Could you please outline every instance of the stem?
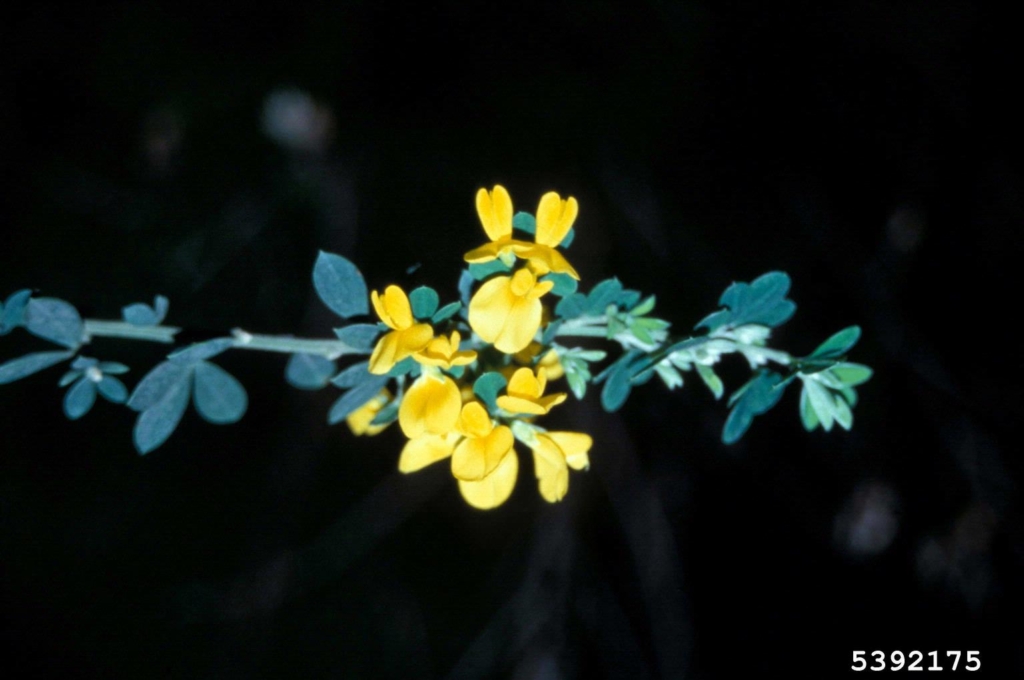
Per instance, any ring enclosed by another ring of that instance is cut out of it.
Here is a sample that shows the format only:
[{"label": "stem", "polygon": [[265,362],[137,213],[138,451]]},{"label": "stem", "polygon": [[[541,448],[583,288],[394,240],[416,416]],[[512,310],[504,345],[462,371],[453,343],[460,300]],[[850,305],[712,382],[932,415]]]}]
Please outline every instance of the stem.
[{"label": "stem", "polygon": [[601,326],[583,326],[566,328],[563,324],[556,333],[556,337],[576,336],[579,337],[596,337],[607,338],[607,327]]},{"label": "stem", "polygon": [[340,340],[307,339],[284,336],[279,336],[252,334],[240,329],[234,329],[232,333],[234,340],[233,348],[266,351],[294,354],[306,354],[323,356],[329,359],[334,359],[347,354],[367,354],[367,351],[357,349]]},{"label": "stem", "polygon": [[176,327],[166,326],[138,326],[126,322],[85,319],[84,324],[84,341],[88,342],[94,337],[109,337],[157,342],[168,344],[173,344],[175,335],[182,329]]}]

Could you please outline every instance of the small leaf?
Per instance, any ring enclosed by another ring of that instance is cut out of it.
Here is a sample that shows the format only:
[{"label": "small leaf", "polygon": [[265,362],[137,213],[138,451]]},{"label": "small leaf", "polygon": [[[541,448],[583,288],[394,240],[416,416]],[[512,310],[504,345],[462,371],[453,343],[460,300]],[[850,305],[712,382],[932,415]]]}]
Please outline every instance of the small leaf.
[{"label": "small leaf", "polygon": [[169,309],[169,300],[165,296],[157,295],[154,301],[154,309],[156,316],[156,323],[159,324],[165,319]]},{"label": "small leaf", "polygon": [[370,378],[360,383],[341,396],[330,409],[328,416],[328,422],[333,425],[344,419],[354,411],[378,395],[388,382],[388,377],[369,374]]},{"label": "small leaf", "polygon": [[605,314],[608,305],[613,304],[623,291],[622,285],[617,278],[611,278],[598,283],[587,296],[585,308],[585,313],[591,315],[599,316]]},{"label": "small leaf", "polygon": [[872,377],[873,373],[871,368],[864,365],[852,363],[841,363],[832,367],[831,372],[843,383],[848,386],[856,386],[868,381]]},{"label": "small leaf", "polygon": [[810,403],[816,414],[822,426],[825,431],[830,431],[833,425],[835,410],[835,399],[826,388],[816,381],[812,380],[803,380],[804,384]]},{"label": "small leaf", "polygon": [[578,399],[583,399],[586,393],[587,385],[587,381],[585,377],[578,372],[574,371],[570,372],[566,371],[566,378],[570,388],[574,395]]},{"label": "small leaf", "polygon": [[556,305],[555,310],[556,315],[566,320],[573,319],[583,315],[586,310],[587,302],[587,295],[578,292],[564,298]]},{"label": "small leaf", "polygon": [[321,251],[314,266],[313,277],[314,286],[319,296],[326,306],[342,318],[368,314],[368,292],[362,275],[356,266],[348,260],[338,255]]},{"label": "small leaf", "polygon": [[512,270],[499,259],[496,259],[491,261],[482,263],[472,263],[468,265],[468,270],[473,279],[478,280],[482,280],[498,273],[507,273]]},{"label": "small leaf", "polygon": [[656,301],[656,296],[652,295],[629,311],[631,315],[639,317],[649,313],[654,309]]},{"label": "small leaf", "polygon": [[811,404],[806,387],[801,390],[800,403],[800,412],[802,424],[807,431],[813,431],[820,423],[814,408]]},{"label": "small leaf", "polygon": [[138,326],[150,326],[158,323],[155,311],[148,305],[144,303],[136,303],[126,306],[122,310],[122,317],[124,321],[130,324]]},{"label": "small leaf", "polygon": [[84,370],[98,365],[98,361],[94,358],[79,356],[74,359],[71,365],[72,370]]},{"label": "small leaf", "polygon": [[75,420],[86,414],[92,407],[95,402],[97,389],[95,383],[88,379],[84,378],[73,385],[66,393],[63,403],[64,414],[71,420]]},{"label": "small leaf", "polygon": [[563,323],[562,319],[558,319],[549,323],[542,334],[541,343],[542,345],[547,346],[553,342],[559,331]]},{"label": "small leaf", "polygon": [[307,390],[317,390],[326,386],[337,370],[334,362],[320,355],[302,354],[292,354],[286,366],[286,380],[294,387]]},{"label": "small leaf", "polygon": [[561,273],[550,273],[542,277],[540,281],[550,281],[554,282],[554,286],[550,292],[555,295],[563,298],[576,292],[578,285],[578,281],[567,274]]},{"label": "small leaf", "polygon": [[331,383],[340,388],[351,388],[374,377],[368,370],[368,362],[364,361],[351,365],[343,370],[331,380]]},{"label": "small leaf", "polygon": [[853,414],[848,404],[841,398],[836,397],[834,401],[835,408],[834,413],[835,420],[843,429],[848,431],[852,428],[853,420]]},{"label": "small leaf", "polygon": [[68,351],[50,351],[29,354],[0,364],[0,385],[10,383],[21,379],[62,362],[72,357],[75,353]]},{"label": "small leaf", "polygon": [[772,371],[761,371],[730,398],[730,402],[733,406],[724,426],[722,438],[724,443],[731,444],[739,440],[751,425],[753,418],[766,412],[777,404],[783,393],[782,376]]},{"label": "small leaf", "polygon": [[409,299],[414,317],[419,320],[427,320],[437,311],[440,300],[438,293],[434,289],[427,286],[420,286],[409,293]]},{"label": "small leaf", "polygon": [[5,335],[15,328],[21,326],[24,322],[25,315],[31,296],[32,291],[29,289],[22,289],[10,295],[0,308],[2,308],[2,313],[0,313],[0,335]]},{"label": "small leaf", "polygon": [[396,378],[408,374],[418,374],[419,370],[419,364],[411,356],[403,359],[393,366],[391,370],[387,372],[386,376],[390,378]]},{"label": "small leaf", "polygon": [[461,272],[457,287],[463,307],[468,306],[473,284],[475,279],[467,268]]},{"label": "small leaf", "polygon": [[234,340],[231,338],[219,338],[194,344],[190,346],[176,351],[168,355],[168,359],[176,363],[183,364],[188,364],[210,359],[226,351],[234,346]]},{"label": "small leaf", "polygon": [[377,426],[390,424],[398,419],[398,415],[400,404],[400,400],[392,400],[374,416],[370,423],[372,425]]},{"label": "small leaf", "polygon": [[480,376],[474,384],[473,389],[474,393],[486,404],[489,410],[494,411],[497,409],[496,400],[498,393],[507,386],[507,380],[503,375],[497,372],[487,372]]},{"label": "small leaf", "polygon": [[203,418],[214,424],[225,424],[237,422],[244,414],[247,408],[248,400],[245,389],[238,380],[217,365],[204,361],[195,365],[193,396],[196,409]]},{"label": "small leaf", "polygon": [[28,331],[42,338],[70,348],[77,348],[82,342],[84,326],[81,317],[73,306],[65,301],[53,298],[36,298],[30,300],[25,315],[25,325]]},{"label": "small leaf", "polygon": [[125,386],[119,379],[109,376],[104,376],[97,384],[97,388],[100,394],[109,401],[116,404],[120,404],[126,401],[128,396],[128,392]]},{"label": "small leaf", "polygon": [[520,230],[528,234],[535,234],[536,230],[536,221],[534,215],[527,212],[519,212],[514,215],[512,224],[514,229]]},{"label": "small leaf", "polygon": [[60,380],[58,384],[59,387],[65,387],[69,385],[80,377],[82,376],[82,371],[77,370],[73,370],[64,374]]},{"label": "small leaf", "polygon": [[98,367],[102,373],[112,375],[117,375],[129,372],[129,367],[123,364],[116,362],[99,362]]},{"label": "small leaf", "polygon": [[337,338],[352,348],[355,352],[372,352],[375,342],[381,331],[377,324],[354,324],[347,326],[334,329]]},{"label": "small leaf", "polygon": [[462,307],[462,303],[457,301],[445,305],[434,314],[431,319],[432,323],[437,324],[447,320],[456,314]]},{"label": "small leaf", "polygon": [[626,401],[631,391],[631,375],[627,364],[617,362],[615,370],[609,372],[601,394],[602,407],[609,412],[617,411]]},{"label": "small leaf", "polygon": [[749,283],[737,282],[728,287],[719,299],[719,304],[729,308],[711,314],[697,324],[696,328],[705,327],[712,331],[724,326],[734,327],[751,324],[775,327],[786,321],[794,314],[796,305],[785,297],[790,287],[790,280],[787,274],[780,272],[769,272]]},{"label": "small leaf", "polygon": [[702,380],[714,396],[716,400],[721,399],[724,393],[724,386],[722,381],[710,365],[696,364],[697,371]]},{"label": "small leaf", "polygon": [[134,444],[141,455],[145,455],[163,444],[177,427],[187,407],[189,399],[189,386],[187,378],[170,385],[168,389],[162,393],[161,398],[140,413],[133,430]]},{"label": "small leaf", "polygon": [[574,227],[571,227],[559,245],[559,247],[565,248],[569,248],[573,242],[575,238],[575,231]]},{"label": "small leaf", "polygon": [[128,407],[136,411],[144,411],[155,406],[159,402],[170,392],[187,383],[191,374],[191,369],[189,365],[169,361],[165,361],[153,368],[137,385],[127,403]]},{"label": "small leaf", "polygon": [[857,326],[850,326],[838,332],[829,338],[816,349],[810,356],[810,358],[819,359],[837,359],[843,356],[856,344],[860,337],[861,333],[861,329]]}]

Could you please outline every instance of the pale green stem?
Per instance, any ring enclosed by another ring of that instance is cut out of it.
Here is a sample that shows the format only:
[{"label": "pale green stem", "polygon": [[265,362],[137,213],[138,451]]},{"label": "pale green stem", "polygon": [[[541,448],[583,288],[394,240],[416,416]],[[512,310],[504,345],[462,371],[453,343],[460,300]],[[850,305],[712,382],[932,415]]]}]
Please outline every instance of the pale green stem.
[{"label": "pale green stem", "polygon": [[357,349],[340,340],[308,339],[280,336],[252,334],[240,329],[234,329],[232,333],[234,340],[233,347],[239,349],[258,350],[294,354],[306,354],[323,356],[329,359],[334,359],[347,354],[368,354],[369,352]]},{"label": "pale green stem", "polygon": [[169,326],[141,326],[119,321],[109,321],[86,319],[84,323],[84,341],[88,342],[92,337],[108,337],[157,342],[169,344],[174,343],[174,336],[182,329]]}]

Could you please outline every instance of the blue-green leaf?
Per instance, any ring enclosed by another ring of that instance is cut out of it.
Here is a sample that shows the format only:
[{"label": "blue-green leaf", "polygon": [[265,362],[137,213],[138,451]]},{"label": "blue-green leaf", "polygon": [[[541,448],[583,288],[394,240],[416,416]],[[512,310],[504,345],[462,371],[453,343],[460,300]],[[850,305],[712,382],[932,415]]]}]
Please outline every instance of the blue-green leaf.
[{"label": "blue-green leaf", "polygon": [[71,365],[72,370],[84,370],[95,366],[99,363],[97,359],[83,356],[79,356],[74,359]]},{"label": "blue-green leaf", "polygon": [[494,274],[501,273],[507,273],[512,270],[499,259],[496,259],[491,261],[482,263],[469,263],[468,270],[471,276],[477,280],[482,280],[487,278]]},{"label": "blue-green leaf", "polygon": [[811,404],[806,387],[801,390],[800,401],[800,409],[801,421],[805,429],[810,432],[817,428],[820,423],[814,408]]},{"label": "blue-green leaf", "polygon": [[336,371],[335,363],[323,356],[307,354],[293,354],[288,361],[286,368],[286,380],[295,388],[310,390],[317,390],[326,386]]},{"label": "blue-green leaf", "polygon": [[342,318],[368,314],[368,294],[366,285],[362,275],[356,266],[348,260],[338,255],[321,251],[314,267],[313,276],[314,286],[319,296],[326,306]]},{"label": "blue-green leaf", "polygon": [[328,415],[328,422],[333,425],[344,419],[351,413],[378,395],[388,382],[388,377],[369,374],[369,378],[361,382],[339,398],[331,408]]},{"label": "blue-green leaf", "polygon": [[368,372],[368,362],[364,361],[351,365],[343,370],[331,380],[331,383],[340,388],[351,388],[376,376]]},{"label": "blue-green leaf", "polygon": [[73,385],[66,393],[63,403],[63,409],[65,414],[69,419],[74,420],[79,418],[86,414],[92,407],[95,402],[97,389],[95,383],[87,378],[83,378]]},{"label": "blue-green leaf", "polygon": [[136,411],[144,411],[155,406],[159,402],[170,392],[188,384],[191,373],[191,366],[166,360],[154,367],[137,385],[127,403],[128,407]]},{"label": "blue-green leaf", "polygon": [[722,437],[724,443],[731,444],[739,440],[749,428],[754,418],[770,410],[779,400],[785,390],[780,385],[783,377],[775,372],[762,370],[730,398],[731,411],[724,426]]},{"label": "blue-green leaf", "polygon": [[759,277],[749,284],[740,282],[733,283],[722,295],[718,303],[728,309],[712,313],[696,325],[697,328],[706,327],[710,332],[724,326],[735,327],[747,324],[756,324],[772,327],[780,325],[789,319],[795,311],[796,305],[785,297],[790,287],[790,280],[787,274],[780,272],[770,272]]},{"label": "blue-green leaf", "polygon": [[560,247],[565,248],[569,248],[573,242],[575,238],[575,231],[574,227],[571,227],[559,245]]},{"label": "blue-green leaf", "polygon": [[[187,378],[172,384],[161,394],[160,398],[140,413],[136,421],[133,432],[134,443],[139,453],[145,455],[163,444],[177,427],[187,407],[189,400],[189,386]],[[185,369],[187,374],[191,369]]]},{"label": "blue-green leaf", "polygon": [[376,426],[389,424],[397,420],[400,404],[400,400],[392,400],[374,416],[370,424]]},{"label": "blue-green leaf", "polygon": [[234,346],[234,340],[231,338],[219,338],[193,344],[188,347],[178,350],[168,355],[168,359],[180,364],[188,364],[210,359],[226,351]]},{"label": "blue-green leaf", "polygon": [[609,412],[617,411],[626,401],[631,391],[631,376],[628,365],[624,363],[617,363],[612,371],[608,375],[602,390],[601,397],[602,407]]},{"label": "blue-green leaf", "polygon": [[556,315],[566,320],[573,319],[583,315],[586,310],[587,304],[587,295],[578,292],[564,298],[556,304],[555,311]]},{"label": "blue-green leaf", "polygon": [[714,396],[716,400],[722,398],[724,391],[724,386],[722,381],[710,365],[696,364],[698,374]]},{"label": "blue-green leaf", "polygon": [[513,217],[512,225],[514,229],[517,229],[531,235],[536,233],[536,221],[534,215],[522,211],[516,213]]},{"label": "blue-green leaf", "polygon": [[69,351],[50,351],[29,354],[0,364],[0,385],[7,384],[26,377],[62,362],[72,357],[74,353]]},{"label": "blue-green leaf", "polygon": [[414,375],[419,375],[420,365],[410,355],[397,363],[385,375],[390,378],[396,378],[407,374]]},{"label": "blue-green leaf", "polygon": [[551,292],[555,295],[563,298],[576,292],[578,285],[578,281],[567,274],[561,273],[550,273],[542,277],[540,281],[551,281],[555,284]]},{"label": "blue-green leaf", "polygon": [[128,392],[125,386],[119,379],[105,375],[101,379],[97,384],[97,388],[100,394],[109,401],[116,404],[120,404],[126,401],[128,396]]},{"label": "blue-green leaf", "polygon": [[25,324],[28,331],[40,337],[70,348],[76,348],[81,344],[83,336],[83,321],[75,308],[65,301],[53,298],[36,298],[30,300],[25,315]]},{"label": "blue-green leaf", "polygon": [[810,358],[817,359],[837,359],[843,357],[858,341],[861,334],[861,329],[857,326],[850,326],[838,332],[829,338],[816,349],[810,356]]},{"label": "blue-green leaf", "polygon": [[354,350],[361,352],[372,352],[375,342],[381,331],[380,327],[376,324],[354,324],[347,326],[334,329],[337,338],[348,345]]},{"label": "blue-green leaf", "polygon": [[116,362],[99,362],[98,367],[102,373],[112,375],[124,374],[130,371],[129,367],[123,364]]},{"label": "blue-green leaf", "polygon": [[458,284],[458,291],[463,307],[468,306],[470,299],[473,284],[475,279],[468,269],[465,269],[461,272]]},{"label": "blue-green leaf", "polygon": [[829,390],[815,380],[804,380],[804,391],[822,426],[825,431],[830,431],[833,425],[835,414],[835,406],[836,400]]},{"label": "blue-green leaf", "polygon": [[865,365],[845,362],[833,366],[830,370],[842,383],[848,386],[856,386],[868,381],[872,377],[873,373],[872,369]]},{"label": "blue-green leaf", "polygon": [[428,320],[437,311],[440,300],[438,293],[433,289],[427,286],[421,286],[410,292],[409,299],[414,317],[419,320]]},{"label": "blue-green leaf", "polygon": [[165,317],[169,307],[169,302],[167,298],[163,296],[157,296],[152,307],[144,303],[134,303],[123,308],[122,315],[124,321],[133,325],[144,326],[158,325]]},{"label": "blue-green leaf", "polygon": [[457,301],[445,305],[434,314],[431,319],[432,323],[437,324],[447,320],[456,314],[462,307],[462,303]]},{"label": "blue-green leaf", "polygon": [[493,411],[497,409],[496,400],[498,394],[507,384],[507,380],[501,373],[495,372],[486,372],[479,377],[475,382],[473,388],[474,393],[486,404],[489,410]]},{"label": "blue-green leaf", "polygon": [[605,314],[606,309],[609,305],[614,304],[623,292],[622,284],[615,278],[611,278],[598,283],[587,296],[585,308],[585,313],[597,316]]},{"label": "blue-green leaf", "polygon": [[58,384],[59,387],[65,387],[69,385],[80,377],[82,376],[83,372],[78,370],[71,370],[63,375]]},{"label": "blue-green leaf", "polygon": [[2,305],[2,313],[0,313],[0,335],[5,335],[15,328],[21,326],[24,322],[25,313],[30,300],[32,291],[29,289],[22,289],[10,295]]},{"label": "blue-green leaf", "polygon": [[204,361],[197,364],[194,369],[194,379],[193,398],[197,410],[204,419],[215,424],[225,424],[237,422],[244,414],[247,408],[248,400],[246,391],[239,381],[217,365]]}]

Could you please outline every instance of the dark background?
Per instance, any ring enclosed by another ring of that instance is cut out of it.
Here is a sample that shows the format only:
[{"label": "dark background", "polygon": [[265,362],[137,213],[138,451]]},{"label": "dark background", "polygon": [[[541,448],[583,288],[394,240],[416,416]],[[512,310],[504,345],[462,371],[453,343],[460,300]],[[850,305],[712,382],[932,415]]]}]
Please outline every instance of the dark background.
[{"label": "dark background", "polygon": [[[443,464],[405,478],[394,470],[403,439],[395,427],[370,440],[324,422],[335,388],[308,394],[285,386],[282,356],[233,352],[221,361],[250,389],[250,411],[239,426],[215,428],[191,413],[165,447],[142,459],[131,446],[132,413],[102,402],[80,422],[62,418],[56,370],[0,389],[0,639],[5,677],[262,678],[621,678],[846,677],[854,650],[980,650],[984,677],[1016,678],[1024,667],[1019,613],[1024,539],[1020,519],[1020,291],[1022,191],[1017,25],[972,3],[582,3],[505,5],[337,3],[258,10],[241,2],[183,9],[169,3],[37,4],[5,17],[2,33],[0,295],[26,286],[71,301],[90,317],[115,318],[124,304],[165,294],[187,342],[232,329],[326,337],[335,322],[312,295],[309,274],[318,248],[344,253],[359,263],[371,286],[432,284],[453,299],[461,255],[483,238],[472,205],[477,187],[504,183],[519,208],[530,210],[547,189],[578,197],[581,210],[571,257],[588,286],[610,275],[658,296],[660,313],[682,331],[712,310],[723,287],[777,268],[791,273],[798,313],[773,342],[800,355],[846,324],[864,327],[854,358],[874,367],[851,432],[803,432],[794,392],[731,448],[718,440],[726,412],[695,379],[673,394],[653,382],[610,418],[589,398],[562,408],[553,423],[594,434],[591,471],[574,474],[566,501],[550,507],[535,492],[528,455],[511,501],[487,514],[466,507]],[[318,106],[287,138],[267,136],[261,119],[268,94],[295,87]],[[166,350],[160,346],[98,340],[86,353],[131,364],[130,387]],[[0,340],[0,359],[40,345],[20,331]],[[727,362],[723,372],[734,389],[747,373],[741,362]]]}]

